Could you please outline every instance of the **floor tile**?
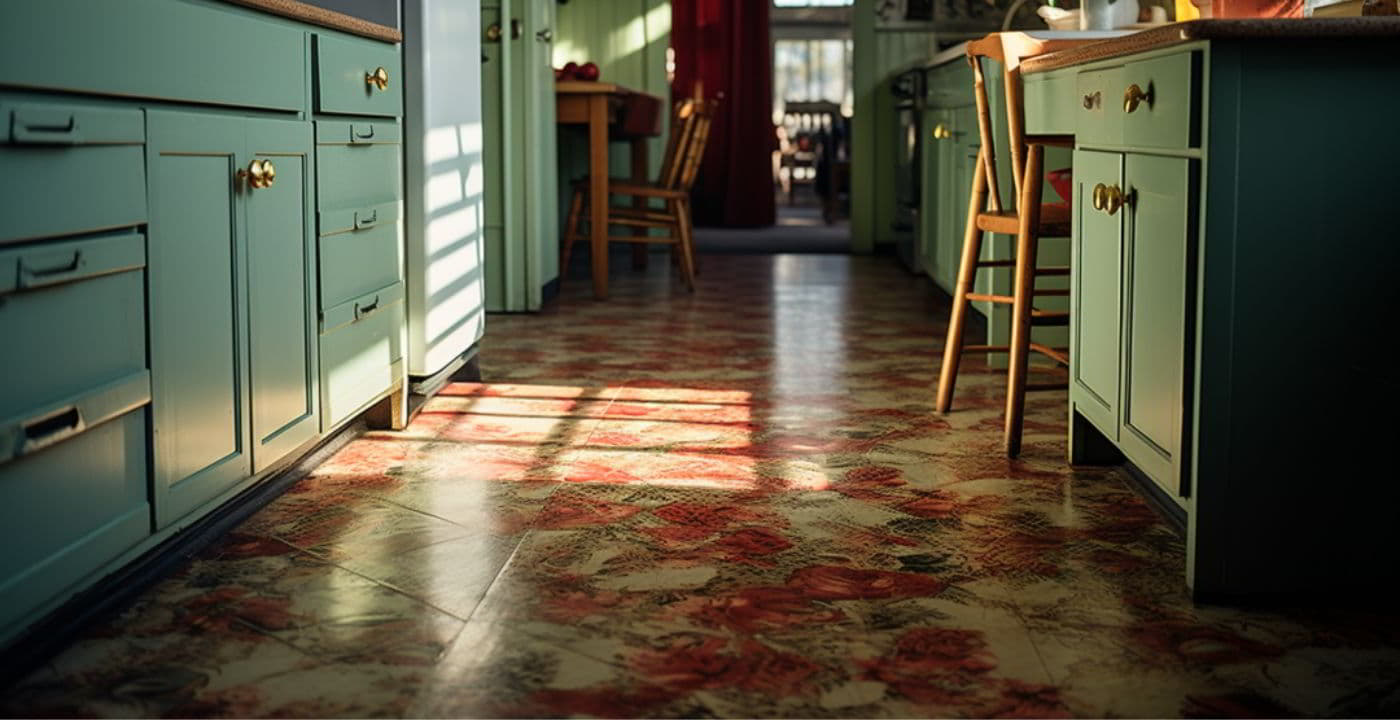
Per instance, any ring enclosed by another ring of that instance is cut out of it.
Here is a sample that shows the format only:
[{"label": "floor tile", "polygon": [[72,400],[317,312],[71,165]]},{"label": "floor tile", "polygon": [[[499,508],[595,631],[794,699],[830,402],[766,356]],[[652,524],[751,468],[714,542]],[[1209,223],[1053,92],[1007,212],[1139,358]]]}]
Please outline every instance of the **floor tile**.
[{"label": "floor tile", "polygon": [[811,256],[705,256],[697,292],[681,290],[663,261],[643,273],[617,268],[610,300],[596,303],[575,276],[538,315],[492,315],[479,360],[485,382],[449,384],[403,432],[374,431],[354,440],[249,520],[10,689],[0,703],[5,714],[122,716],[725,717],[1396,716],[1400,710],[1400,619],[1392,609],[1243,609],[1191,604],[1184,588],[1185,542],[1131,489],[1121,470],[1067,467],[1064,391],[1028,397],[1023,453],[1012,461],[1002,451],[1005,374],[975,354],[965,357],[951,413],[932,412],[949,300],[885,257]]}]

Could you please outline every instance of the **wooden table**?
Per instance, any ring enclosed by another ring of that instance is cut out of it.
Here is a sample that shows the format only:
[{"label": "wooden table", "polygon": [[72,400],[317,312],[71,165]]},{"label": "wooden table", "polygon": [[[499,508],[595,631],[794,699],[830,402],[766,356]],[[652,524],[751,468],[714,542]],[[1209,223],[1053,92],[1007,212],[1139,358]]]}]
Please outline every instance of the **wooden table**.
[{"label": "wooden table", "polygon": [[[589,151],[589,215],[592,274],[595,299],[606,299],[608,292],[608,263],[609,163],[608,144],[610,139],[625,141],[631,144],[631,180],[640,184],[648,181],[648,139],[660,135],[659,126],[642,129],[622,127],[623,109],[631,96],[644,96],[660,104],[660,99],[615,84],[598,82],[563,81],[556,83],[558,125],[582,125],[587,127]],[[646,248],[642,245],[633,245],[634,265],[645,266]],[[638,198],[633,202],[645,206],[645,198]],[[560,268],[561,276],[568,268]]]}]

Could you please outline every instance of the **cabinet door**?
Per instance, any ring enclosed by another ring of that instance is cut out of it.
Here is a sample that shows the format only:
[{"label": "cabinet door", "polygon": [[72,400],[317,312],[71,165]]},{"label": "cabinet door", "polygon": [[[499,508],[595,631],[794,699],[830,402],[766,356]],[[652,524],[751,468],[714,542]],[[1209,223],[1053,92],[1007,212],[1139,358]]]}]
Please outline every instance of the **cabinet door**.
[{"label": "cabinet door", "polygon": [[1071,397],[1074,407],[1111,440],[1117,440],[1120,369],[1121,288],[1123,210],[1112,214],[1094,208],[1092,202],[1095,185],[1121,186],[1122,155],[1115,153],[1076,151],[1074,157],[1072,272],[1071,343],[1072,374]]},{"label": "cabinet door", "polygon": [[943,178],[940,174],[942,159],[948,142],[934,135],[937,130],[948,126],[949,112],[944,109],[930,108],[924,111],[922,129],[921,178],[920,237],[922,265],[926,273],[941,286],[940,250],[944,232],[944,191]]},{"label": "cabinet door", "polygon": [[245,264],[235,177],[244,155],[245,120],[174,112],[152,111],[148,112],[149,264],[150,359],[152,379],[152,423],[154,439],[154,500],[157,527],[164,527],[245,478],[251,472],[248,415],[247,327],[243,307],[246,294]]},{"label": "cabinet door", "polygon": [[272,120],[247,120],[248,159],[272,164],[276,177],[269,187],[243,189],[247,233],[249,352],[253,457],[253,471],[260,471],[310,439],[318,432],[314,261],[312,236],[312,125],[307,122]]},{"label": "cabinet door", "polygon": [[959,217],[958,208],[966,208],[966,198],[959,202],[958,195],[970,193],[970,185],[959,191],[958,172],[961,133],[966,129],[957,127],[955,110],[946,110],[943,115],[943,121],[950,134],[946,138],[938,141],[937,173],[938,211],[938,246],[935,264],[935,281],[949,293],[955,292],[961,255],[962,233],[965,217]]},{"label": "cabinet door", "polygon": [[[966,229],[972,183],[977,169],[977,158],[981,146],[975,106],[964,106],[951,111],[953,134],[950,147],[948,197],[946,203],[948,209],[947,218],[946,263],[951,285],[955,286],[960,268]],[[974,292],[989,292],[993,271],[981,270],[975,274]],[[981,257],[989,260],[992,256],[991,235],[985,235]],[[985,316],[988,311],[984,304],[974,303],[973,308],[983,305],[981,311]]]},{"label": "cabinet door", "polygon": [[1183,429],[1186,338],[1188,303],[1188,254],[1191,246],[1190,159],[1129,154],[1124,163],[1125,190],[1130,198],[1124,277],[1123,384],[1120,443],[1127,456],[1174,497],[1182,494],[1180,463]]}]

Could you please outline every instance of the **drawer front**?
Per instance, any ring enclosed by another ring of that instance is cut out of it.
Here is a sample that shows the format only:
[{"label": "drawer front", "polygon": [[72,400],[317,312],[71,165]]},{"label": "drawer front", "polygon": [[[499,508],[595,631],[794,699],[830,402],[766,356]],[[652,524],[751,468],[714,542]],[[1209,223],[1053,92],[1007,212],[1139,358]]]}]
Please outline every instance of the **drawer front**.
[{"label": "drawer front", "polygon": [[394,284],[401,279],[400,243],[397,202],[375,207],[368,211],[343,211],[322,215],[323,226],[332,224],[338,227],[348,221],[350,228],[322,236],[319,241],[320,292],[321,308],[329,309]]},{"label": "drawer front", "polygon": [[93,2],[89,0],[45,0],[7,4],[6,24],[24,31],[9,33],[0,47],[0,85],[287,110],[303,110],[307,105],[305,62],[306,32],[220,8],[166,0],[125,0],[121,2]]},{"label": "drawer front", "polygon": [[128,412],[52,446],[0,466],[0,525],[3,529],[6,551],[0,554],[0,627],[12,626],[74,588],[75,583],[146,538],[150,532],[150,509],[147,497],[146,422],[144,409]]},{"label": "drawer front", "polygon": [[[394,144],[369,144],[364,146],[322,145],[317,146],[317,184],[318,206],[324,219],[327,212],[334,210],[367,211],[377,206],[398,201],[402,196],[400,173],[400,147]],[[332,232],[338,228],[322,226],[320,233]]]},{"label": "drawer front", "polygon": [[52,243],[0,251],[0,338],[0,365],[5,368],[6,382],[0,384],[0,419],[26,413],[146,369],[145,286],[145,247],[143,234],[130,233],[70,242]]},{"label": "drawer front", "polygon": [[1032,75],[1025,78],[1024,85],[1025,128],[1028,135],[1073,135],[1075,131],[1075,117],[1077,81],[1076,74],[1062,72]]},{"label": "drawer front", "polygon": [[[1128,146],[1158,148],[1187,148],[1197,145],[1193,124],[1196,91],[1193,68],[1194,53],[1180,54],[1130,63],[1123,70],[1123,89],[1119,91],[1118,100],[1123,112],[1123,143]],[[1130,102],[1130,92],[1138,101]]]},{"label": "drawer front", "polygon": [[[398,46],[367,40],[340,38],[317,35],[315,39],[316,46],[317,108],[319,112],[328,113],[391,116],[402,116],[402,73]],[[387,80],[381,89],[372,79],[381,67]]]},{"label": "drawer front", "polygon": [[401,286],[396,286],[365,296],[327,312],[326,329],[320,337],[323,409],[322,413],[323,431],[362,409],[368,402],[392,387],[399,378],[398,368],[402,353],[402,334],[404,311]]},{"label": "drawer front", "polygon": [[1108,69],[1082,72],[1077,75],[1076,110],[1076,143],[1080,145],[1121,145],[1123,137],[1123,91],[1126,86],[1122,82],[1123,68],[1117,67]]},{"label": "drawer front", "polygon": [[0,102],[0,168],[0,218],[0,244],[135,225],[146,222],[146,187],[144,167],[144,114],[138,110],[117,110],[55,104]]}]

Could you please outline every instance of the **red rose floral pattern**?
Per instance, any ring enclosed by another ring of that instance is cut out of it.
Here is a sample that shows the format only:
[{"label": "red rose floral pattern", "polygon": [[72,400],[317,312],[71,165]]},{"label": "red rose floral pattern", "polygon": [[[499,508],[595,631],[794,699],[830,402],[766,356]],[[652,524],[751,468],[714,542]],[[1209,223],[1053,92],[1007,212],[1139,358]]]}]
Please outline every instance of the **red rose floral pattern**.
[{"label": "red rose floral pattern", "polygon": [[569,277],[560,298],[539,315],[491,316],[480,358],[486,383],[452,383],[402,432],[373,432],[354,441],[237,529],[9,687],[0,705],[8,715],[196,716],[1002,717],[1400,715],[1400,626],[1391,610],[1254,610],[1191,604],[1185,589],[1183,542],[1115,471],[1065,467],[1065,394],[1030,396],[1023,456],[1011,461],[1000,452],[1004,374],[967,355],[952,413],[932,412],[948,300],[885,257],[806,256],[706,256],[696,294],[676,288],[664,260],[641,273],[616,272],[609,301],[594,302],[581,275]]}]

